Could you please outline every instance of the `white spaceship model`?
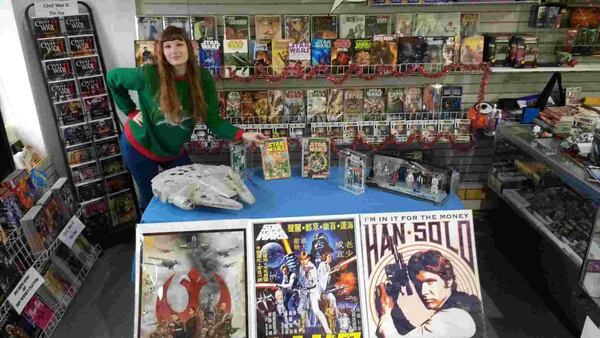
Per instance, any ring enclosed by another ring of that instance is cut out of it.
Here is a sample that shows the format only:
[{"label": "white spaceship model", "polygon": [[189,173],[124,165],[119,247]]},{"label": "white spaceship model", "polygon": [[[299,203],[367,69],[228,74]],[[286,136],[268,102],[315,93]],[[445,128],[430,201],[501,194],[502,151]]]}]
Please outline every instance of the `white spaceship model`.
[{"label": "white spaceship model", "polygon": [[204,206],[236,210],[242,209],[243,204],[233,198],[238,196],[241,201],[250,204],[255,203],[255,198],[245,185],[240,175],[232,171],[230,167],[198,164],[193,164],[169,169],[159,174],[152,179],[152,193],[163,202],[172,204],[186,210],[190,210],[197,206]]}]

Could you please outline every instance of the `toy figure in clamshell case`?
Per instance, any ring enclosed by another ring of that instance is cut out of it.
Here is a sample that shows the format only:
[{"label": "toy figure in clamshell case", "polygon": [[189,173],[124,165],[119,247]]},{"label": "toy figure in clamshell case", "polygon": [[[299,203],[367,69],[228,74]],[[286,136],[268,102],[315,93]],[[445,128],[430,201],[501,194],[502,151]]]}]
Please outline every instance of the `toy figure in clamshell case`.
[{"label": "toy figure in clamshell case", "polygon": [[365,192],[365,182],[367,159],[366,155],[351,149],[345,149],[340,152],[339,166],[343,171],[339,185],[341,189],[348,191],[354,194],[359,195]]},{"label": "toy figure in clamshell case", "polygon": [[249,160],[248,156],[251,156],[251,152],[248,152],[247,145],[243,144],[230,144],[229,151],[230,149],[230,164],[233,171],[237,173],[242,177],[245,177],[251,175],[251,170],[250,166],[253,164]]},{"label": "toy figure in clamshell case", "polygon": [[258,220],[253,223],[255,252],[254,263],[254,271],[256,279],[256,336],[271,338],[318,337],[332,336],[345,337],[360,337],[362,329],[362,319],[359,289],[360,269],[356,262],[356,242],[355,229],[358,225],[354,217],[339,217],[331,216],[294,219],[280,219]]}]

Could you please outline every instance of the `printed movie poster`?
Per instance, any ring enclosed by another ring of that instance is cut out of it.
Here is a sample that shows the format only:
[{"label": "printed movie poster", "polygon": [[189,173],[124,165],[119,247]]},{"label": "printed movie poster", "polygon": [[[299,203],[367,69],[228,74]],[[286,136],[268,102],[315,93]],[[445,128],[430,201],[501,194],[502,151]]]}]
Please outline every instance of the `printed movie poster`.
[{"label": "printed movie poster", "polygon": [[360,299],[358,286],[359,274],[357,264],[355,232],[356,221],[354,217],[340,217],[336,218],[289,219],[268,221],[254,224],[256,291],[257,337],[323,337],[327,334],[339,334],[338,337],[360,337],[362,328]]},{"label": "printed movie poster", "polygon": [[[137,336],[142,338],[157,337],[248,337],[246,261],[246,230],[237,225],[224,230],[216,221],[206,225],[202,224],[202,229],[212,229],[191,231],[189,227],[199,229],[195,223],[188,223],[185,227],[186,231],[179,231],[142,234],[140,259],[137,271]],[[167,231],[176,225],[161,224],[160,231]]]},{"label": "printed movie poster", "polygon": [[431,337],[484,337],[483,312],[476,254],[472,213],[469,209],[448,211],[417,212],[361,215],[362,248],[368,323],[367,337],[374,337],[380,332],[385,332],[386,336],[420,336],[426,331]]}]

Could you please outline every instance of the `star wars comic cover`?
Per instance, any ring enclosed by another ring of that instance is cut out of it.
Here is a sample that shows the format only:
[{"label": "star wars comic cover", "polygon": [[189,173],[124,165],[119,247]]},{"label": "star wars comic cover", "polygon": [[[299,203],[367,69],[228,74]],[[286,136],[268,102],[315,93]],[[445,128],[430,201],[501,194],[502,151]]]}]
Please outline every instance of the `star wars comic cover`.
[{"label": "star wars comic cover", "polygon": [[344,104],[344,89],[336,89],[334,88],[329,90],[329,94],[327,100],[327,122],[340,122],[343,120]]},{"label": "star wars comic cover", "polygon": [[99,60],[98,56],[86,56],[82,57],[73,58],[73,64],[76,77],[83,77],[96,75],[101,74],[102,70],[101,69]]},{"label": "star wars comic cover", "polygon": [[263,124],[267,123],[269,114],[270,114],[268,95],[268,91],[264,90],[259,91],[255,91],[253,97],[253,109],[254,123],[259,123]]},{"label": "star wars comic cover", "polygon": [[254,71],[254,75],[270,75],[273,73],[272,68],[272,40],[268,39],[254,41],[253,56]]},{"label": "star wars comic cover", "polygon": [[285,90],[284,108],[283,123],[301,123],[305,122],[306,115],[305,90]]},{"label": "star wars comic cover", "polygon": [[444,37],[425,37],[425,48],[423,52],[423,62],[431,64],[440,64],[444,62],[443,57],[443,48],[446,38]]},{"label": "star wars comic cover", "polygon": [[371,52],[372,44],[370,39],[354,39],[353,42],[353,46],[354,54],[351,63],[362,66],[364,72],[367,72],[366,66],[370,65],[371,56]]},{"label": "star wars comic cover", "polygon": [[268,123],[283,123],[284,109],[285,94],[283,90],[276,89],[278,90],[269,90],[268,94],[269,98],[269,107],[270,111],[267,119]]},{"label": "star wars comic cover", "polygon": [[473,36],[478,35],[480,15],[479,13],[461,13],[461,36],[464,37]]},{"label": "star wars comic cover", "polygon": [[216,16],[192,16],[191,20],[193,39],[196,40],[217,39],[217,31]]},{"label": "star wars comic cover", "polygon": [[47,60],[64,58],[68,56],[67,52],[67,48],[66,39],[63,37],[54,37],[52,38],[46,38],[38,39],[37,42],[41,57],[42,60]]},{"label": "star wars comic cover", "polygon": [[311,39],[310,16],[306,15],[284,15],[284,23],[285,33],[284,38],[293,40],[297,43],[302,41],[310,43]]},{"label": "star wars comic cover", "polygon": [[385,105],[384,88],[369,88],[365,90],[364,109],[364,121],[380,121],[385,120]]},{"label": "star wars comic cover", "polygon": [[93,96],[97,95],[106,94],[107,92],[103,77],[104,76],[98,75],[100,76],[95,76],[83,78],[78,78],[80,93],[81,97]]},{"label": "star wars comic cover", "polygon": [[174,26],[182,29],[187,34],[188,38],[192,39],[191,38],[190,19],[190,17],[186,16],[163,16],[163,27],[165,28],[169,26]]},{"label": "star wars comic cover", "polygon": [[423,107],[423,99],[422,88],[418,87],[406,87],[405,90],[404,112],[413,114],[421,112]]},{"label": "star wars comic cover", "polygon": [[60,22],[59,17],[41,17],[39,18],[33,18],[32,20],[33,34],[35,38],[40,38],[53,37],[61,35],[60,26]]},{"label": "star wars comic cover", "polygon": [[329,177],[330,159],[330,142],[329,138],[311,138],[302,138],[302,178],[325,179]]},{"label": "star wars comic cover", "polygon": [[400,113],[404,112],[404,88],[388,88],[386,91],[386,112],[389,118],[393,119],[397,118]]},{"label": "star wars comic cover", "polygon": [[93,35],[80,35],[78,36],[69,36],[68,38],[69,52],[70,56],[82,56],[96,54],[97,50],[95,42],[95,39]]},{"label": "star wars comic cover", "polygon": [[347,70],[353,58],[352,40],[348,39],[337,39],[333,41],[333,45],[331,51],[331,57],[332,73],[337,74],[344,74]]},{"label": "star wars comic cover", "polygon": [[248,315],[248,286],[247,273],[248,269],[247,246],[247,222],[243,221],[228,220],[224,221],[148,224],[140,226],[137,233],[136,257],[136,295],[134,336],[139,338],[196,337],[222,337],[241,338],[249,336],[249,325],[252,315]]},{"label": "star wars comic cover", "polygon": [[361,337],[362,321],[359,287],[359,279],[361,275],[356,256],[357,242],[355,234],[356,220],[354,216],[309,217],[307,218],[262,220],[253,222],[254,240],[254,257],[256,284],[256,305],[257,337],[273,338],[312,337],[324,337],[334,333],[344,337]]},{"label": "star wars comic cover", "polygon": [[[362,254],[365,277],[364,282],[368,323],[365,336],[373,337],[381,333],[403,336],[418,335],[425,332],[437,337],[485,337],[483,311],[478,269],[472,212],[468,210],[417,212],[361,215]],[[415,186],[423,184],[423,177],[409,170],[405,179]],[[434,188],[437,178],[433,177],[430,184]]]},{"label": "star wars comic cover", "polygon": [[282,33],[281,29],[282,25],[280,15],[255,15],[255,39],[258,40],[264,39],[269,40],[282,38]]},{"label": "star wars comic cover", "polygon": [[250,73],[250,60],[248,46],[248,40],[244,39],[238,39],[234,40],[223,40],[224,64],[224,77],[229,78],[234,75],[241,77],[247,77]]},{"label": "star wars comic cover", "polygon": [[419,64],[424,62],[424,56],[427,51],[427,49],[423,38],[415,36],[410,37],[402,37],[398,39],[398,64]]},{"label": "star wars comic cover", "polygon": [[307,89],[307,123],[316,122],[327,122],[327,89]]},{"label": "star wars comic cover", "polygon": [[48,81],[56,81],[68,79],[73,78],[74,75],[72,66],[71,59],[66,58],[64,59],[47,61],[43,61],[46,77]]},{"label": "star wars comic cover", "polygon": [[338,38],[338,20],[337,16],[321,15],[314,15],[311,17],[312,21],[312,39],[334,39]]},{"label": "star wars comic cover", "polygon": [[221,43],[219,40],[211,39],[200,40],[199,46],[200,46],[199,54],[200,65],[209,71],[213,77],[217,76],[221,71],[222,64],[221,47]]},{"label": "star wars comic cover", "polygon": [[371,58],[370,65],[396,65],[398,62],[398,44],[397,40],[394,35],[375,35],[373,39],[371,46]]},{"label": "star wars comic cover", "polygon": [[157,61],[155,40],[134,40],[135,59],[136,67],[140,67],[146,64],[156,64]]},{"label": "star wars comic cover", "polygon": [[365,15],[365,38],[372,38],[373,35],[391,34],[391,22],[392,24],[391,16],[387,15]]},{"label": "star wars comic cover", "polygon": [[163,28],[163,24],[162,17],[158,16],[138,16],[136,19],[137,23],[136,30],[136,34],[137,40],[158,40],[162,34]]},{"label": "star wars comic cover", "polygon": [[73,124],[80,123],[85,121],[85,117],[83,111],[81,100],[75,99],[76,100],[60,102],[55,104],[55,111],[58,121],[61,126]]},{"label": "star wars comic cover", "polygon": [[345,15],[340,15],[340,20],[339,37],[343,39],[365,39],[365,15]]},{"label": "star wars comic cover", "polygon": [[64,16],[65,34],[68,35],[93,34],[93,28],[91,24],[90,16],[87,14],[83,14],[79,15]]},{"label": "star wars comic cover", "polygon": [[313,66],[322,65],[331,65],[331,56],[332,40],[326,39],[313,39],[311,47],[311,63]]},{"label": "star wars comic cover", "polygon": [[229,40],[250,39],[249,17],[244,15],[224,15],[224,39]]},{"label": "star wars comic cover", "polygon": [[241,92],[237,91],[230,91],[226,93],[226,109],[227,117],[231,122],[235,123],[239,123],[241,116]]},{"label": "star wars comic cover", "polygon": [[281,74],[284,70],[288,64],[289,60],[289,44],[293,42],[293,40],[287,39],[276,39],[272,41],[272,68],[274,74]]},{"label": "star wars comic cover", "polygon": [[311,43],[302,41],[297,43],[290,43],[289,46],[288,56],[290,64],[297,66],[303,67],[305,68],[310,66],[311,60]]},{"label": "star wars comic cover", "polygon": [[291,177],[291,171],[289,153],[287,138],[272,138],[266,140],[260,145],[263,171],[265,180],[287,178]]},{"label": "star wars comic cover", "polygon": [[107,95],[101,95],[97,96],[83,98],[83,104],[84,112],[88,115],[90,120],[102,119],[110,116],[111,110]]},{"label": "star wars comic cover", "polygon": [[255,120],[254,109],[254,91],[243,91],[241,94],[241,115],[243,123],[251,123],[253,124],[258,122]]},{"label": "star wars comic cover", "polygon": [[395,28],[394,32],[396,36],[401,37],[412,36],[412,28],[414,17],[414,13],[396,13]]},{"label": "star wars comic cover", "polygon": [[77,90],[75,80],[65,80],[67,81],[55,82],[49,84],[49,91],[51,99],[55,102],[62,101],[66,101],[71,100],[77,98]]},{"label": "star wars comic cover", "polygon": [[363,121],[364,119],[364,114],[363,110],[364,102],[364,93],[362,89],[345,89],[344,92],[344,116],[343,120],[346,122]]},{"label": "star wars comic cover", "polygon": [[469,36],[471,37],[466,37],[462,40],[460,58],[461,63],[467,65],[479,65],[483,62],[484,36]]}]

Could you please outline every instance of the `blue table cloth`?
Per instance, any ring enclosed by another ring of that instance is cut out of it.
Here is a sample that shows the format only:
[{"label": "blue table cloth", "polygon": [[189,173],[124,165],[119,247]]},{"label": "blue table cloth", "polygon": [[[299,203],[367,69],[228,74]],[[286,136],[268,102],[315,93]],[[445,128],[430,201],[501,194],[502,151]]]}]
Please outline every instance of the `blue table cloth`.
[{"label": "blue table cloth", "polygon": [[333,169],[331,178],[327,180],[302,179],[299,172],[293,172],[294,176],[288,179],[265,181],[260,171],[245,180],[247,186],[257,199],[254,205],[244,205],[243,210],[227,210],[212,208],[199,208],[189,211],[164,203],[154,197],[146,209],[142,217],[142,223],[174,222],[230,219],[253,218],[290,217],[321,215],[418,211],[447,210],[464,209],[462,202],[453,193],[441,206],[373,188],[367,186],[366,192],[361,195],[354,195],[339,188],[337,177],[342,172]]}]

